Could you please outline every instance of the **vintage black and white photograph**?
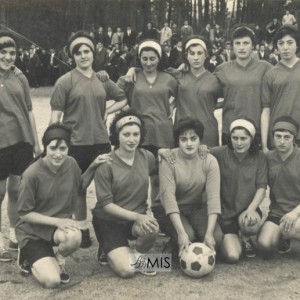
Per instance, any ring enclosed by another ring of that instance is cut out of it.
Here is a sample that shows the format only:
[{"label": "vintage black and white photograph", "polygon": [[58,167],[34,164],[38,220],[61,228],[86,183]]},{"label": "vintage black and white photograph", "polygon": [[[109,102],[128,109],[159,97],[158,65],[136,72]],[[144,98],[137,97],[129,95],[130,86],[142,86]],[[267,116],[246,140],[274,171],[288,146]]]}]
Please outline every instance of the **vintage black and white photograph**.
[{"label": "vintage black and white photograph", "polygon": [[96,299],[145,300],[149,299],[258,300],[300,299],[300,118],[300,0],[0,0],[0,299]]}]

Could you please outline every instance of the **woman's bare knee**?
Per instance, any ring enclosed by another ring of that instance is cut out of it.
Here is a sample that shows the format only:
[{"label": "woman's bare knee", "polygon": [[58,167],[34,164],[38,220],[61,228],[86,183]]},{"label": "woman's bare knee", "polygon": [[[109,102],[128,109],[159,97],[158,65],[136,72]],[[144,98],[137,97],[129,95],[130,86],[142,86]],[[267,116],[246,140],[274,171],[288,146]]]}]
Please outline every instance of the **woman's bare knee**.
[{"label": "woman's bare knee", "polygon": [[56,258],[50,257],[46,257],[39,260],[33,264],[32,268],[32,272],[35,277],[41,284],[47,288],[55,288],[60,285],[60,273],[59,268],[55,259]]},{"label": "woman's bare knee", "polygon": [[52,277],[45,278],[41,281],[40,282],[41,284],[47,288],[58,288],[56,287],[60,286],[61,282],[60,280],[60,276],[50,276]]},{"label": "woman's bare knee", "polygon": [[115,270],[114,271],[122,278],[131,278],[135,275],[135,271],[129,267],[121,266],[113,269]]},{"label": "woman's bare knee", "polygon": [[58,243],[60,246],[61,249],[62,247],[64,251],[73,251],[77,250],[80,246],[82,237],[81,232],[80,230],[69,230],[66,232],[58,229],[55,233],[54,239],[56,243]]}]

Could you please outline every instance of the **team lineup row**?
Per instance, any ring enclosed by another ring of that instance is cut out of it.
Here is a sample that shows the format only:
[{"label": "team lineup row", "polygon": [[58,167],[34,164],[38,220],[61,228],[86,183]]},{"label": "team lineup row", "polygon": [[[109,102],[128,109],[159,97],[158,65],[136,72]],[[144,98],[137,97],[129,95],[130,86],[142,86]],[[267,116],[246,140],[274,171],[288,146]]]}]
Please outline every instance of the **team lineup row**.
[{"label": "team lineup row", "polygon": [[[82,31],[69,38],[68,49],[77,67],[57,80],[51,100],[51,123],[42,140],[45,151],[41,153],[37,137],[28,84],[24,74],[17,75],[11,70],[16,56],[16,44],[13,36],[5,31],[0,34],[1,124],[0,165],[0,196],[3,201],[7,185],[11,248],[19,248],[19,264],[25,272],[32,272],[39,282],[48,287],[54,287],[70,280],[65,268],[65,257],[81,246],[87,248],[90,244],[87,218],[86,188],[94,177],[98,202],[93,210],[93,224],[104,263],[105,257],[114,271],[123,278],[134,274],[129,265],[139,253],[145,253],[152,247],[159,229],[169,235],[179,256],[191,241],[201,240],[214,250],[216,245],[229,262],[237,262],[241,254],[243,241],[250,257],[254,252],[250,236],[259,233],[258,242],[261,248],[270,250],[277,246],[279,240],[289,242],[285,238],[298,238],[298,194],[297,178],[298,150],[294,143],[298,142],[298,124],[299,106],[296,101],[299,85],[297,75],[299,64],[296,54],[299,32],[290,26],[282,26],[274,40],[283,59],[274,67],[265,62],[252,59],[254,32],[248,26],[240,25],[233,30],[232,39],[236,60],[218,66],[214,75],[204,69],[203,63],[207,54],[207,43],[202,37],[192,36],[185,43],[185,66],[177,70],[160,70],[161,47],[156,40],[141,41],[138,51],[142,69],[135,69],[115,83],[105,78],[101,81],[92,69],[95,46],[91,37]],[[264,197],[267,183],[271,190],[271,210],[266,222],[261,228],[261,213],[258,208]],[[224,98],[222,129],[222,146],[218,148],[218,126],[213,114],[219,96]],[[111,126],[109,138],[105,124],[107,115],[125,108],[127,103],[133,110],[125,110],[116,116]],[[147,214],[148,176],[151,180],[152,215]],[[6,250],[1,233],[1,261],[11,261],[11,254]],[[200,142],[211,147],[210,153],[199,156]],[[128,239],[136,239],[136,248],[133,252],[128,245]],[[175,131],[173,132],[172,112],[176,106]],[[106,109],[106,100],[116,100],[113,105]],[[260,151],[257,140],[261,141],[266,156]],[[33,150],[37,156],[30,166]],[[58,246],[57,253],[53,252],[53,245]],[[157,164],[157,157],[162,157],[162,162]],[[155,272],[144,271],[149,276]],[[268,152],[268,146],[276,149]],[[69,219],[73,213],[76,220]]]}]

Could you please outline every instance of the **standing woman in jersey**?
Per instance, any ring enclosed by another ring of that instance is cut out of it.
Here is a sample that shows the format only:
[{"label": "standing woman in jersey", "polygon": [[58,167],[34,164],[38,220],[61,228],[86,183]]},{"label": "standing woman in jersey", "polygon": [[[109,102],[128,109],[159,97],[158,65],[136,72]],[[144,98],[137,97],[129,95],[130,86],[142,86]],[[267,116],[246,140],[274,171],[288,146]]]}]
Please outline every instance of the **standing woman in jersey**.
[{"label": "standing woman in jersey", "polygon": [[232,32],[232,40],[233,48],[236,59],[229,62],[225,62],[217,67],[214,72],[223,88],[223,95],[224,99],[222,125],[222,144],[227,144],[229,137],[229,128],[232,121],[237,118],[244,116],[248,116],[254,123],[259,135],[260,131],[260,118],[262,110],[261,98],[262,82],[264,75],[272,66],[270,63],[262,60],[257,60],[252,57],[252,51],[255,45],[255,34],[253,30],[247,26],[242,25],[235,28]]},{"label": "standing woman in jersey", "polygon": [[[203,123],[205,127],[203,139],[200,142],[210,147],[219,145],[218,124],[214,114],[218,98],[222,96],[222,88],[218,80],[215,76],[205,69],[204,64],[205,60],[208,55],[208,44],[203,37],[197,36],[190,36],[184,44],[184,54],[183,56],[186,69],[185,71],[172,68],[165,69],[165,72],[167,72],[176,78],[178,85],[178,93],[176,101],[176,106],[175,125],[181,120],[187,118],[197,119]],[[127,79],[131,81],[136,81],[136,72],[134,68],[131,68],[128,73]]]},{"label": "standing woman in jersey", "polygon": [[221,176],[221,202],[222,210],[220,223],[224,236],[222,244],[222,251],[226,260],[231,263],[235,263],[239,260],[243,249],[247,257],[255,257],[256,253],[250,236],[257,235],[261,225],[261,219],[262,215],[259,206],[264,198],[265,192],[267,185],[267,162],[263,152],[259,150],[259,146],[256,137],[256,129],[253,122],[245,119],[235,119],[230,126],[230,139],[228,145],[212,148],[210,149],[210,153],[216,157],[219,164]]},{"label": "standing woman in jersey", "polygon": [[[296,54],[297,53],[300,41],[300,35],[298,30],[292,25],[285,25],[278,30],[274,38],[274,44],[278,49],[281,59],[272,69],[267,72],[263,82],[263,110],[261,118],[261,130],[263,150],[267,152],[268,148],[273,148],[272,129],[276,119],[282,116],[288,116],[295,120],[299,121],[300,117],[300,103],[299,99],[300,91],[300,61]],[[300,132],[298,132],[295,141],[298,146],[300,145]]]},{"label": "standing woman in jersey", "polygon": [[[156,158],[159,154],[168,156],[170,153],[169,149],[173,147],[173,130],[172,113],[174,106],[174,100],[177,90],[177,80],[170,75],[161,71],[163,67],[162,53],[162,49],[159,43],[154,40],[146,40],[141,42],[138,48],[138,54],[142,69],[136,75],[136,79],[135,83],[127,83],[124,76],[120,77],[118,84],[126,92],[129,106],[141,115],[145,124],[146,132],[145,140],[142,147],[153,153]],[[156,175],[151,178],[152,195],[151,198],[154,199],[158,191],[158,176]]]},{"label": "standing woman in jersey", "polygon": [[18,216],[17,211],[17,200],[20,177],[33,158],[33,152],[38,155],[40,151],[36,130],[35,120],[32,109],[32,102],[31,102],[29,85],[26,77],[22,74],[15,76],[11,69],[15,62],[17,50],[15,38],[11,33],[1,31],[0,36],[0,261],[11,261],[12,257],[5,244],[5,239],[1,229],[1,205],[6,193],[6,187],[8,194],[8,214],[10,226],[10,239],[9,248],[13,250],[17,250],[18,246],[15,235],[15,227]]},{"label": "standing woman in jersey", "polygon": [[[108,263],[115,273],[121,277],[126,278],[133,276],[135,270],[131,267],[137,260],[141,253],[146,253],[154,244],[158,229],[158,225],[155,219],[147,214],[147,201],[149,182],[149,177],[155,170],[155,159],[152,153],[140,147],[145,137],[145,132],[144,123],[141,117],[133,111],[129,110],[117,114],[110,127],[110,136],[111,144],[115,147],[111,154],[112,164],[102,164],[96,171],[94,176],[97,198],[97,202],[93,212],[93,224],[97,239],[108,259]],[[136,240],[136,249],[132,250],[129,246],[128,240]],[[145,270],[141,270],[146,275],[155,275],[155,272]]]},{"label": "standing woman in jersey", "polygon": [[219,145],[218,124],[214,114],[218,98],[221,97],[221,86],[216,77],[204,68],[204,62],[207,56],[208,58],[208,45],[204,38],[197,36],[190,36],[184,45],[184,61],[188,69],[187,72],[178,71],[170,68],[167,71],[175,77],[178,82],[178,94],[176,104],[176,110],[175,125],[181,120],[187,118],[192,118],[201,121],[205,128],[203,137],[200,142],[210,147]]},{"label": "standing woman in jersey", "polygon": [[[68,43],[68,47],[69,53],[75,62],[75,68],[58,79],[51,100],[51,123],[59,122],[62,116],[63,123],[72,128],[72,134],[69,154],[74,157],[82,171],[83,174],[93,160],[100,154],[111,152],[106,126],[105,124],[107,115],[119,110],[125,106],[127,102],[124,92],[119,88],[110,80],[101,83],[92,67],[94,59],[95,47],[92,37],[87,33],[83,31],[79,31],[72,36]],[[83,238],[81,248],[89,247],[91,243],[87,223],[84,222],[87,216],[86,195],[82,197],[82,208],[80,214],[77,216],[79,220],[83,220],[81,225],[83,230]],[[106,100],[113,100],[117,101],[106,110]]]}]

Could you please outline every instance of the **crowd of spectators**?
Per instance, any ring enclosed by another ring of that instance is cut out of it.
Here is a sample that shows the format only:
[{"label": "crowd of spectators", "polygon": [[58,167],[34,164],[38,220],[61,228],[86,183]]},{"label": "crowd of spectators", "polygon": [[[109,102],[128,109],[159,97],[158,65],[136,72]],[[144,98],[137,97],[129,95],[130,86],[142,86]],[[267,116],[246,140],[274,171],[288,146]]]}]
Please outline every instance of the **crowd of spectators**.
[{"label": "crowd of spectators", "polygon": [[[225,61],[231,61],[234,57],[228,33],[219,24],[208,24],[199,32],[195,32],[195,29],[185,20],[182,26],[176,26],[178,24],[165,22],[161,29],[155,28],[152,22],[148,22],[144,31],[138,32],[129,26],[124,30],[119,27],[114,30],[110,27],[105,28],[101,26],[96,30],[89,33],[95,39],[97,47],[95,54],[94,65],[94,70],[97,71],[105,70],[113,81],[117,81],[119,77],[126,74],[128,68],[136,65],[137,49],[139,42],[145,39],[155,39],[159,41],[163,48],[165,53],[165,66],[176,68],[183,62],[182,48],[184,40],[194,34],[200,34],[209,41],[211,45],[210,54],[206,61],[205,66],[209,71],[213,72],[218,65]],[[31,87],[35,87],[53,85],[60,76],[69,71],[73,61],[69,58],[66,47],[58,51],[53,48],[46,51],[33,44],[29,49],[19,49],[16,65],[27,77]],[[256,46],[252,53],[254,58],[268,61],[274,65],[280,60],[277,49],[273,48],[272,41],[275,34],[282,24],[296,24],[296,18],[287,10],[281,21],[275,18],[263,28],[256,24],[253,27],[256,37]]]}]

